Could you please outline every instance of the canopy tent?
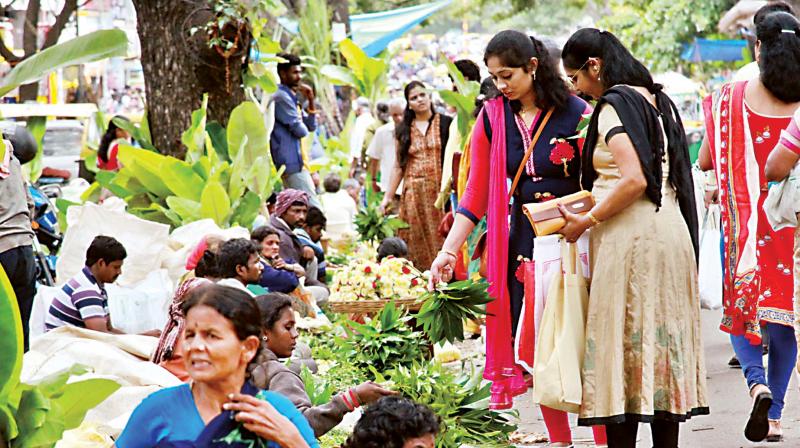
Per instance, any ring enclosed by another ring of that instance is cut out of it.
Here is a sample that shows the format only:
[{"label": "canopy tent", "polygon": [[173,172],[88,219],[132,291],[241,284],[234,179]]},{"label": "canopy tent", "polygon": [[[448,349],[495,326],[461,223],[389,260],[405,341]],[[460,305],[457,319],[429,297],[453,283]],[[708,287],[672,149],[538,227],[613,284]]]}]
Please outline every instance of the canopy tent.
[{"label": "canopy tent", "polygon": [[[350,16],[351,38],[356,44],[364,50],[367,55],[374,57],[386,48],[394,40],[398,38],[442,8],[450,4],[453,0],[441,0],[432,3],[380,12],[354,15]],[[298,26],[296,21],[281,17],[278,22],[289,32],[295,35],[298,31]]]},{"label": "canopy tent", "polygon": [[747,40],[715,40],[698,38],[691,44],[687,44],[681,57],[684,60],[692,62],[717,61],[738,61],[744,59],[743,51],[747,46]]}]

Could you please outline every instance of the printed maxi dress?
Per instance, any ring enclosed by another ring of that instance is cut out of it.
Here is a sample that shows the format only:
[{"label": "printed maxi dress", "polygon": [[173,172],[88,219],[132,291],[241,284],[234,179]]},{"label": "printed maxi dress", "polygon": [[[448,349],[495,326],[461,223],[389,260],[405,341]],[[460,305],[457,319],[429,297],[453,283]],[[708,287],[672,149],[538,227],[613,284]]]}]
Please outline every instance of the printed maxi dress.
[{"label": "printed maxi dress", "polygon": [[442,175],[442,146],[440,129],[441,115],[437,114],[430,122],[424,135],[415,125],[411,125],[411,145],[409,151],[408,160],[403,173],[403,192],[400,203],[400,218],[410,226],[397,232],[399,236],[406,241],[409,251],[409,258],[418,269],[423,270],[429,269],[444,241],[438,230],[445,214],[434,205],[439,193],[440,180]]}]

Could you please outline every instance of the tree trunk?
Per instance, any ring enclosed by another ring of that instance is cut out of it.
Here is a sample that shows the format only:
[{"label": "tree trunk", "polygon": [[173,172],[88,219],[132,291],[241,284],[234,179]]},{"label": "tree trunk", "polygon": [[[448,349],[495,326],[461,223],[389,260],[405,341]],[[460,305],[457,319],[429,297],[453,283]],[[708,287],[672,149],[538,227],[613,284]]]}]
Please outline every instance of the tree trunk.
[{"label": "tree trunk", "polygon": [[[32,56],[38,51],[38,25],[40,10],[40,0],[31,0],[28,4],[24,21],[23,36],[23,49],[25,58]],[[21,103],[32,101],[36,101],[38,94],[38,82],[32,83],[20,86],[19,91],[19,99]]]},{"label": "tree trunk", "polygon": [[349,18],[349,0],[327,0],[332,13],[331,16],[333,22],[344,23],[346,28],[346,31],[349,37],[351,32],[351,28]]},{"label": "tree trunk", "polygon": [[243,56],[247,54],[250,32],[244,27],[240,29],[227,28],[222,31],[228,38],[240,34],[238,41],[241,48],[230,55],[222,55],[207,45],[207,34],[201,28],[191,37],[190,28],[203,26],[214,17],[208,2],[203,0],[133,0],[137,12],[138,32],[141,44],[141,60],[144,71],[149,126],[154,144],[162,153],[181,157],[186,153],[181,141],[181,135],[190,124],[192,111],[199,108],[204,91],[209,94],[209,120],[216,120],[225,126],[233,108],[244,100],[242,77]]}]

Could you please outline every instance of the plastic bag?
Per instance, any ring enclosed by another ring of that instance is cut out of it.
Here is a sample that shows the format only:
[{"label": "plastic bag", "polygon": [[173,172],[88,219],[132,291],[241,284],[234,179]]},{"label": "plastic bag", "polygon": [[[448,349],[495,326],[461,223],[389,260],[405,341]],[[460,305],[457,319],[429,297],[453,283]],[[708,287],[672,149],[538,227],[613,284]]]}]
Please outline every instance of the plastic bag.
[{"label": "plastic bag", "polygon": [[722,299],[723,279],[721,249],[720,244],[721,240],[720,227],[720,205],[710,204],[702,222],[700,241],[698,281],[701,307],[705,309],[717,309],[722,307]]},{"label": "plastic bag", "polygon": [[534,361],[534,402],[544,406],[572,413],[578,413],[582,400],[581,371],[584,353],[585,339],[585,325],[589,294],[587,280],[577,268],[579,261],[577,245],[561,242],[562,253],[561,274],[554,276],[548,292],[540,331],[536,343],[536,353]]},{"label": "plastic bag", "polygon": [[84,267],[86,251],[95,236],[106,235],[114,237],[125,247],[127,254],[118,283],[123,286],[131,286],[143,281],[151,272],[160,268],[162,254],[166,248],[169,231],[168,225],[147,221],[120,210],[114,201],[108,201],[102,207],[92,203],[70,207],[67,213],[68,226],[57,261],[57,281],[62,284],[78,273]]},{"label": "plastic bag", "polygon": [[153,270],[143,281],[129,287],[125,287],[113,284],[106,285],[109,301],[109,312],[112,326],[129,334],[136,334],[146,331],[164,328],[168,315],[168,308],[171,302],[173,290],[171,281],[165,269]]}]

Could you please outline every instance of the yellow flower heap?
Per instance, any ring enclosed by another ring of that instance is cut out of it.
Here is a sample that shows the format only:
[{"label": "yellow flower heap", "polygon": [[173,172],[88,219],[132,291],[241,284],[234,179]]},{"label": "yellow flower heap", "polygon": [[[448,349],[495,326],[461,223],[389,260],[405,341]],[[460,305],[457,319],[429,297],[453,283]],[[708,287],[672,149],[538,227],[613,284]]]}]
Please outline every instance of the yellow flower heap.
[{"label": "yellow flower heap", "polygon": [[331,300],[336,301],[370,300],[383,299],[401,299],[418,297],[425,293],[426,277],[417,270],[413,266],[408,260],[401,258],[387,257],[380,264],[367,260],[353,260],[350,265],[337,271],[333,278]]}]

